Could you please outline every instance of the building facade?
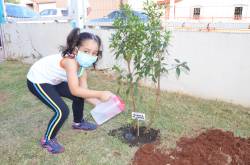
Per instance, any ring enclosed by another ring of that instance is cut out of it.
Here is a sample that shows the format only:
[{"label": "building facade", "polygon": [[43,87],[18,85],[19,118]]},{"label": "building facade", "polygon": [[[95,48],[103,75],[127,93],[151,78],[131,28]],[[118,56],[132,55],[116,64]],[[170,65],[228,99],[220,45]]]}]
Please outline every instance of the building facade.
[{"label": "building facade", "polygon": [[[152,0],[161,5],[162,5],[164,10],[164,19],[168,20],[169,19],[179,21],[222,21],[220,22],[229,21],[237,21],[239,22],[250,21],[250,0]],[[89,0],[90,5],[92,10],[88,16],[89,19],[96,18],[104,17],[109,13],[114,10],[118,10],[122,3],[127,3],[131,6],[133,10],[142,11],[145,0]],[[28,5],[35,9],[34,10],[39,12],[47,8],[68,8],[70,0],[22,0]]]},{"label": "building facade", "polygon": [[203,20],[226,21],[249,21],[250,15],[250,0],[183,0],[175,4],[174,17],[178,20]]},{"label": "building facade", "polygon": [[[250,22],[250,0],[153,0],[164,7],[164,18],[179,21],[177,20],[184,21],[206,21],[233,22]],[[146,0],[128,0],[128,2],[132,7],[133,9],[138,10],[143,10],[143,2]]]}]

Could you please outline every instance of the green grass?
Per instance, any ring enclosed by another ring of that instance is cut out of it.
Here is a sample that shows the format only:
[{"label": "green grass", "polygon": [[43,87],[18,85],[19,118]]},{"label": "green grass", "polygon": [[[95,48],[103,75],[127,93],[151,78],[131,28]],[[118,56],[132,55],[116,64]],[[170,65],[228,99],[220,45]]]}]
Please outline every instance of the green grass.
[{"label": "green grass", "polygon": [[[108,131],[119,127],[126,123],[130,115],[127,111],[112,120],[111,120],[93,132],[79,132],[71,129],[72,116],[72,112],[58,135],[59,142],[63,144],[66,150],[63,154],[57,155],[52,155],[41,149],[38,142],[45,130],[47,123],[52,115],[52,112],[32,95],[27,89],[26,84],[26,76],[29,66],[16,61],[9,61],[0,64],[0,156],[1,164],[18,164],[22,165],[29,164],[38,164],[83,165],[92,165],[103,164],[120,165],[129,164],[135,152],[139,148],[135,147],[131,148],[121,142],[116,138],[107,135]],[[218,128],[234,132],[236,136],[246,137],[250,137],[250,109],[228,103],[216,101],[200,99],[175,93],[162,92],[160,109],[156,115],[156,120],[153,125],[153,127],[161,130],[161,143],[163,147],[173,147],[178,139],[183,136],[193,136],[206,129],[211,128]],[[116,91],[117,86],[115,82],[100,72],[94,72],[89,75],[89,86],[94,89],[99,89]],[[140,90],[144,97],[142,99],[143,104],[140,104],[139,111],[145,112],[146,116],[153,104],[153,89],[145,88],[141,88]],[[92,120],[89,113],[91,106],[87,104],[85,114],[87,119]],[[71,108],[69,99],[65,101]]]}]

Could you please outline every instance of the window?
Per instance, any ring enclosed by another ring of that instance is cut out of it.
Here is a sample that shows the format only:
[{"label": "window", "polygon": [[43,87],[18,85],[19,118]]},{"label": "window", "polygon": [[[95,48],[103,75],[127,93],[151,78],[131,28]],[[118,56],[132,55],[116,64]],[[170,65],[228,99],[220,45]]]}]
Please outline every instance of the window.
[{"label": "window", "polygon": [[14,17],[19,18],[23,17],[23,12],[21,8],[17,6],[12,5],[8,5],[7,7],[6,5],[6,10],[8,18],[9,17]]},{"label": "window", "polygon": [[55,9],[50,9],[50,13],[49,11],[50,14],[48,15],[57,15],[57,10]]},{"label": "window", "polygon": [[195,19],[199,19],[200,17],[200,8],[194,8],[193,13],[193,18]]},{"label": "window", "polygon": [[119,11],[114,11],[108,15],[108,18],[114,19],[118,17],[119,17]]},{"label": "window", "polygon": [[13,5],[6,5],[6,9],[7,17],[25,18],[31,18],[37,16],[37,14],[29,8],[23,6]]},{"label": "window", "polygon": [[44,16],[49,15],[49,11],[50,10],[47,9],[43,10],[41,13],[40,11],[40,15]]},{"label": "window", "polygon": [[61,10],[62,16],[68,16],[68,10]]},{"label": "window", "polygon": [[35,12],[34,14],[34,11],[32,9],[24,7],[22,7],[23,15],[23,17],[28,18],[34,17],[37,16]]},{"label": "window", "polygon": [[237,20],[238,20],[242,19],[242,15],[243,7],[235,7],[234,15],[234,19]]}]

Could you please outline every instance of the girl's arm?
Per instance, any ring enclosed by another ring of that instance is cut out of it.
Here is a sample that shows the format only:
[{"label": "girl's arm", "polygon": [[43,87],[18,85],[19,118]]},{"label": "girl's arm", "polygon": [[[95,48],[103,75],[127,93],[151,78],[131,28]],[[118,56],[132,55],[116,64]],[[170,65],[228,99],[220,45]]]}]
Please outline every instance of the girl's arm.
[{"label": "girl's arm", "polygon": [[[88,89],[87,78],[87,72],[86,70],[80,78],[79,77],[80,87],[87,89]],[[100,103],[101,101],[99,99],[93,98],[87,98],[86,101],[93,105],[96,105]]]},{"label": "girl's arm", "polygon": [[85,100],[87,101],[87,102],[93,105],[96,105],[102,102],[98,99],[94,98],[89,98]]},{"label": "girl's arm", "polygon": [[77,71],[78,67],[77,63],[74,59],[66,58],[62,61],[62,65],[66,71],[67,75],[68,83],[70,91],[72,94],[72,95],[83,98],[87,99],[90,98],[96,98],[101,100],[102,101],[107,101],[110,97],[112,94],[111,92],[107,91],[101,91],[91,90],[81,87],[80,84],[77,74]]}]

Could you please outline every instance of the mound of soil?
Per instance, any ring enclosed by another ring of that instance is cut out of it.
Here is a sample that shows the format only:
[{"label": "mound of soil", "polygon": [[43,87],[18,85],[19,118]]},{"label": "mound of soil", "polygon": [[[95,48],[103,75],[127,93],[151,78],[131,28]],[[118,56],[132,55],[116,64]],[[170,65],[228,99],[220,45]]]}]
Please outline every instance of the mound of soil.
[{"label": "mound of soil", "polygon": [[151,128],[146,131],[146,127],[140,127],[139,130],[139,138],[137,135],[137,128],[133,128],[132,126],[124,126],[110,131],[109,131],[108,135],[116,137],[122,141],[123,142],[129,144],[129,146],[140,146],[147,143],[151,143],[159,139],[160,137],[160,131],[155,129]]},{"label": "mound of soil", "polygon": [[250,138],[246,139],[234,136],[232,132],[224,132],[220,130],[216,129],[212,129],[200,134],[197,138],[182,138],[177,142],[177,146],[174,150],[164,151],[159,150],[155,144],[146,144],[139,148],[134,157],[133,161],[133,165],[250,165]]}]

